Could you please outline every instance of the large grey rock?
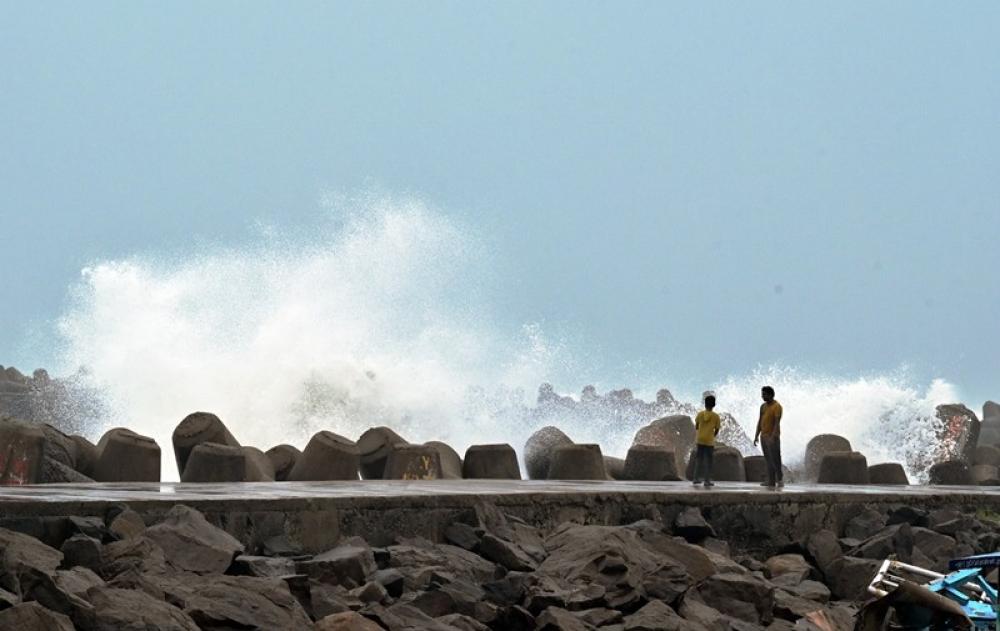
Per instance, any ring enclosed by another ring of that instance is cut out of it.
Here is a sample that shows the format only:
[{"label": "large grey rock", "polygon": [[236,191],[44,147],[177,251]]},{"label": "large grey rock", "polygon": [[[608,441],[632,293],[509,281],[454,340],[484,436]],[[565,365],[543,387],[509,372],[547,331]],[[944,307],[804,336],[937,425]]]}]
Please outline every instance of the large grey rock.
[{"label": "large grey rock", "polygon": [[[672,449],[678,459],[678,465],[686,467],[686,457],[694,449],[695,441],[695,429],[694,424],[690,416],[682,415],[674,415],[657,419],[638,430],[633,440],[633,445],[639,444],[660,446]],[[685,458],[684,463],[680,462],[680,458]]]},{"label": "large grey rock", "polygon": [[253,629],[263,631],[273,629],[307,629],[311,627],[311,621],[298,601],[291,593],[287,584],[283,579],[240,576],[186,576],[182,577],[162,577],[157,579],[159,586],[164,590],[167,601],[182,609],[201,629]]},{"label": "large grey rock", "polygon": [[820,468],[823,457],[830,453],[847,452],[853,451],[850,441],[842,436],[831,434],[821,434],[814,437],[807,443],[804,462],[806,479],[810,481],[816,481],[819,476]]},{"label": "large grey rock", "polygon": [[63,553],[25,534],[0,528],[0,588],[14,593],[20,593],[18,575],[26,568],[36,570],[42,574],[53,575],[63,560]]},{"label": "large grey rock", "polygon": [[661,601],[653,600],[634,613],[624,618],[623,630],[628,631],[695,631],[698,627],[682,617],[670,607]]},{"label": "large grey rock", "polygon": [[140,574],[160,574],[167,571],[167,566],[165,554],[159,544],[143,535],[106,544],[102,550],[103,563],[99,574],[108,581],[128,571],[133,570]]},{"label": "large grey rock", "polygon": [[462,475],[467,479],[509,479],[520,480],[521,477],[516,454],[512,446],[508,444],[471,445],[464,455]]},{"label": "large grey rock", "polygon": [[934,485],[972,485],[973,483],[971,472],[967,463],[961,460],[950,460],[936,463],[930,467],[929,474],[929,484]]},{"label": "large grey rock", "polygon": [[351,589],[364,585],[377,568],[373,551],[362,539],[356,537],[347,540],[342,544],[311,559],[299,562],[296,567],[299,572],[319,581],[335,585],[342,585]]},{"label": "large grey rock", "polygon": [[793,553],[785,553],[768,558],[765,562],[766,574],[772,580],[780,576],[785,576],[790,575],[797,578],[796,584],[808,578],[813,572],[813,568],[805,559],[802,555]]},{"label": "large grey rock", "polygon": [[246,481],[247,473],[246,457],[242,447],[207,442],[196,445],[187,455],[186,465],[181,476],[181,481],[185,483],[208,483],[241,482]]},{"label": "large grey rock", "polygon": [[236,447],[240,446],[239,442],[235,439],[223,422],[214,414],[206,412],[195,412],[185,417],[178,425],[173,432],[172,439],[178,471],[182,476],[191,452],[196,446],[205,443],[212,443]]},{"label": "large grey rock", "polygon": [[863,485],[869,484],[867,460],[864,455],[858,452],[830,452],[823,456],[820,464],[817,482],[821,484],[840,484]]},{"label": "large grey rock", "polygon": [[76,470],[78,449],[74,439],[48,424],[33,424],[8,418],[0,418],[0,485],[42,484],[89,481],[88,477]]},{"label": "large grey rock", "polygon": [[390,480],[434,480],[441,479],[443,474],[439,451],[433,447],[425,445],[395,445],[389,455],[384,470],[384,478]]},{"label": "large grey rock", "polygon": [[353,441],[328,431],[320,431],[312,437],[286,478],[290,481],[357,480],[361,464],[359,448]]},{"label": "large grey rock", "polygon": [[843,556],[843,551],[836,533],[827,529],[822,529],[812,533],[807,537],[806,544],[806,549],[811,557],[815,562],[818,568],[825,574],[828,572],[834,561]]},{"label": "large grey rock", "polygon": [[524,449],[525,466],[530,479],[549,479],[548,475],[553,452],[556,447],[573,444],[572,440],[560,430],[553,426],[546,426],[533,433],[526,442]]},{"label": "large grey rock", "polygon": [[271,462],[273,468],[275,472],[275,480],[280,481],[285,481],[301,454],[299,450],[292,445],[284,444],[280,444],[266,451],[265,454]]},{"label": "large grey rock", "polygon": [[427,441],[424,445],[437,451],[441,468],[441,479],[461,479],[463,467],[462,459],[454,449],[446,443],[439,441]]},{"label": "large grey rock", "polygon": [[136,433],[124,428],[114,428],[104,433],[97,446],[98,455],[93,471],[95,480],[102,482],[160,482],[161,451],[154,439]]},{"label": "large grey rock", "polygon": [[555,480],[604,480],[608,479],[600,446],[596,444],[572,444],[556,446],[552,451],[551,462],[548,471],[548,479]]},{"label": "large grey rock", "polygon": [[68,616],[51,611],[36,602],[25,602],[0,611],[0,629],[15,631],[74,631],[75,627]]},{"label": "large grey rock", "polygon": [[986,401],[983,406],[983,419],[990,419],[988,418],[1000,419],[1000,404],[993,401]]},{"label": "large grey rock", "polygon": [[711,603],[714,608],[729,616],[755,624],[768,623],[773,619],[774,587],[762,579],[743,574],[723,574],[710,576],[691,590],[705,603]]},{"label": "large grey rock", "polygon": [[859,600],[864,598],[868,586],[883,561],[879,560],[842,556],[831,563],[826,573],[827,577],[826,583],[829,587],[834,597],[841,600]]},{"label": "large grey rock", "polygon": [[486,583],[496,578],[497,566],[476,554],[455,546],[443,544],[434,544],[424,539],[412,538],[387,548],[389,554],[388,567],[393,568],[403,574],[406,590],[422,590],[427,588],[434,574],[448,574],[475,582]]},{"label": "large grey rock", "polygon": [[862,510],[859,514],[851,518],[847,523],[845,527],[844,533],[846,537],[862,540],[866,539],[880,532],[886,525],[887,517],[883,512],[870,508]]},{"label": "large grey rock", "polygon": [[168,631],[198,631],[199,627],[189,616],[175,606],[154,598],[143,591],[102,586],[89,589],[86,593],[86,600],[91,604],[91,608],[77,617],[77,627],[84,631],[118,631],[124,629],[154,629]]},{"label": "large grey rock", "polygon": [[623,474],[624,479],[629,480],[660,481],[676,481],[680,479],[677,468],[676,456],[672,449],[662,446],[638,444],[631,447],[626,456]]},{"label": "large grey rock", "polygon": [[406,440],[401,437],[388,427],[374,427],[364,432],[359,438],[357,442],[360,458],[360,471],[363,479],[384,479],[384,471],[389,455],[395,446],[408,444]]},{"label": "large grey rock", "polygon": [[321,619],[317,620],[313,628],[316,631],[382,631],[382,627],[372,621],[353,611],[344,612],[332,614]]},{"label": "large grey rock", "polygon": [[908,485],[909,481],[904,469],[900,463],[891,462],[889,463],[882,463],[869,466],[868,471],[869,483],[875,485]]},{"label": "large grey rock", "polygon": [[66,566],[71,567],[79,566],[98,571],[102,564],[102,545],[100,541],[87,535],[77,534],[67,539],[60,548],[64,556]]},{"label": "large grey rock", "polygon": [[685,509],[676,516],[673,526],[674,533],[682,537],[689,542],[696,543],[710,537],[716,536],[714,530],[711,526],[705,519],[700,509],[692,506]]},{"label": "large grey rock", "polygon": [[233,537],[221,529],[209,524],[201,513],[184,505],[176,505],[168,513],[163,521],[147,529],[145,535],[163,549],[167,561],[174,567],[180,570],[203,574],[221,574],[230,566],[234,558],[244,550],[243,545]]}]

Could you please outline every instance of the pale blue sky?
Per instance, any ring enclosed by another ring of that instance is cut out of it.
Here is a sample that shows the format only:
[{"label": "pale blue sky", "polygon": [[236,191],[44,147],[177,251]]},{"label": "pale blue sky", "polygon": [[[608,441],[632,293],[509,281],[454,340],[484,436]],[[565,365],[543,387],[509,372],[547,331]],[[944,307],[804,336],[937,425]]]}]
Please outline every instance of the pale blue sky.
[{"label": "pale blue sky", "polygon": [[593,343],[608,383],[661,364],[704,380],[778,361],[838,374],[890,370],[907,363],[922,375],[954,379],[975,404],[1000,391],[1000,2],[840,2],[250,3],[1,3],[0,18],[0,362],[29,368],[48,359],[37,343],[38,332],[64,309],[67,289],[87,262],[144,252],[179,251],[199,239],[235,244],[251,239],[257,220],[294,227],[314,221],[324,191],[371,187],[419,196],[481,230],[503,273],[494,300],[505,327],[539,321]]}]

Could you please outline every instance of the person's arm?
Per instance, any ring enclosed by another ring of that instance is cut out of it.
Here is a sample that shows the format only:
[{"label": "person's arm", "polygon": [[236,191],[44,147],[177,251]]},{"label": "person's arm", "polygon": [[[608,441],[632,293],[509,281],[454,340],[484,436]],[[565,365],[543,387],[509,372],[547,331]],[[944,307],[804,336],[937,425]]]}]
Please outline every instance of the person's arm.
[{"label": "person's arm", "polygon": [[774,420],[775,436],[780,430],[780,422],[782,417],[783,409],[780,404],[775,404],[776,408],[773,412]]},{"label": "person's arm", "polygon": [[721,427],[721,419],[722,418],[717,415],[716,420],[714,431],[714,436],[716,436],[717,437],[720,431]]},{"label": "person's arm", "polygon": [[756,447],[758,444],[761,431],[761,423],[764,411],[764,406],[762,405],[760,409],[760,412],[755,432],[755,435],[753,443]]}]

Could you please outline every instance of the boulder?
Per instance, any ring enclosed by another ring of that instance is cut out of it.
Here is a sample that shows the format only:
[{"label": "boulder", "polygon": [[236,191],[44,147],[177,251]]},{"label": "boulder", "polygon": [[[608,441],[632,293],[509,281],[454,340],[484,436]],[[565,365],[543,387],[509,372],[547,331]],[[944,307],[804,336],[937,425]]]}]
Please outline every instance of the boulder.
[{"label": "boulder", "polygon": [[628,452],[624,463],[623,478],[627,480],[654,481],[676,481],[680,479],[678,473],[675,453],[672,449],[661,446],[639,444],[631,447]]},{"label": "boulder", "polygon": [[85,437],[78,435],[73,435],[69,438],[73,440],[75,448],[75,469],[83,475],[92,478],[98,455],[97,446],[92,443]]},{"label": "boulder", "polygon": [[65,540],[60,549],[64,556],[64,562],[67,567],[74,567],[78,566],[92,570],[98,571],[102,564],[102,545],[100,541],[92,537],[82,534],[77,534]]},{"label": "boulder", "polygon": [[685,509],[677,515],[674,522],[673,529],[674,533],[682,537],[689,542],[693,543],[697,543],[708,537],[715,536],[715,532],[709,523],[705,519],[702,514],[700,509],[692,506]]},{"label": "boulder", "polygon": [[846,537],[863,540],[873,536],[885,528],[887,519],[886,514],[881,511],[869,508],[866,508],[849,520],[845,526],[844,533]]},{"label": "boulder", "polygon": [[534,571],[537,567],[535,560],[517,544],[505,540],[486,532],[479,543],[478,551],[480,555],[510,571],[523,571],[527,572]]},{"label": "boulder", "polygon": [[869,483],[867,460],[864,455],[858,452],[828,452],[821,458],[817,481],[821,484],[845,484],[864,485]]},{"label": "boulder", "polygon": [[187,455],[186,465],[181,476],[181,482],[188,483],[208,483],[241,482],[246,480],[247,474],[246,457],[241,447],[208,442],[196,445]]},{"label": "boulder", "polygon": [[869,483],[873,485],[908,485],[909,481],[903,467],[900,463],[891,462],[889,463],[882,463],[869,466],[868,473]]},{"label": "boulder", "polygon": [[840,600],[860,600],[865,598],[868,585],[881,565],[883,560],[855,558],[857,557],[842,556],[831,563],[826,573],[826,582],[834,597]]},{"label": "boulder", "polygon": [[132,509],[126,507],[108,516],[108,529],[112,536],[120,540],[133,538],[143,535],[146,529],[146,525],[142,517]]},{"label": "boulder", "polygon": [[828,454],[842,452],[852,452],[853,450],[849,440],[841,436],[833,434],[821,434],[814,437],[807,443],[804,461],[806,481],[814,481],[818,480],[823,457]]},{"label": "boulder", "polygon": [[94,479],[101,482],[160,482],[161,449],[154,439],[136,433],[124,428],[114,428],[104,433],[97,446],[97,459],[94,465]]},{"label": "boulder", "polygon": [[929,474],[929,484],[934,485],[972,485],[973,481],[970,469],[966,462],[961,460],[950,460],[936,463],[930,467]]},{"label": "boulder", "polygon": [[615,480],[624,480],[624,469],[625,463],[624,459],[611,456],[603,456],[605,467],[608,477]]},{"label": "boulder", "polygon": [[271,462],[273,468],[275,473],[275,480],[280,481],[285,481],[301,454],[299,450],[292,445],[284,444],[280,444],[268,450],[265,454]]},{"label": "boulder", "polygon": [[980,432],[980,421],[973,411],[961,404],[944,404],[936,406],[936,414],[942,425],[938,438],[943,452],[948,459],[965,461],[967,463],[972,463]]},{"label": "boulder", "polygon": [[298,562],[296,567],[298,572],[305,574],[311,578],[325,583],[344,586],[351,589],[364,585],[377,568],[372,550],[364,540],[354,537],[345,541],[340,545],[311,559]]},{"label": "boulder", "polygon": [[391,480],[435,480],[443,477],[439,451],[434,448],[424,445],[407,445],[395,445],[391,451],[384,467],[384,479]]},{"label": "boulder", "polygon": [[171,566],[183,571],[204,574],[221,574],[231,565],[236,555],[243,552],[243,544],[221,529],[209,524],[201,513],[184,505],[175,505],[167,514],[163,521],[146,529],[145,536],[160,546]]},{"label": "boulder", "polygon": [[0,611],[0,629],[8,629],[12,631],[74,631],[75,627],[68,616],[48,610],[37,602],[25,602]]},{"label": "boulder", "polygon": [[1000,485],[1000,470],[997,466],[989,465],[975,465],[969,469],[973,484],[981,486],[995,486]]},{"label": "boulder", "polygon": [[361,464],[359,448],[355,443],[344,437],[328,431],[320,431],[313,436],[287,476],[287,480],[292,481],[357,480]]},{"label": "boulder", "polygon": [[761,579],[745,574],[721,573],[707,578],[691,590],[703,603],[709,603],[722,613],[755,624],[767,624],[773,620],[774,594],[775,590],[773,586]]},{"label": "boulder", "polygon": [[521,477],[516,454],[512,446],[508,444],[471,445],[464,455],[462,475],[467,479],[507,479],[520,480]]},{"label": "boulder", "polygon": [[608,479],[600,446],[596,444],[571,444],[554,447],[551,454],[551,463],[548,470],[548,480],[604,480]]},{"label": "boulder", "polygon": [[236,556],[226,573],[233,575],[264,577],[279,577],[292,575],[296,573],[295,560],[284,557],[272,557],[240,554]]},{"label": "boulder", "polygon": [[597,628],[585,622],[569,611],[555,606],[550,606],[540,613],[535,620],[536,627],[536,631],[589,631]]},{"label": "boulder", "polygon": [[202,576],[188,575],[181,577],[156,577],[157,583],[164,591],[166,600],[180,608],[202,629],[307,629],[312,626],[309,618],[296,598],[292,595],[286,582],[277,578],[261,578],[242,576]]},{"label": "boulder", "polygon": [[339,613],[332,614],[321,619],[316,622],[313,628],[316,631],[382,631],[382,627],[372,621],[353,611],[348,611]]},{"label": "boulder", "polygon": [[198,631],[199,627],[189,616],[175,606],[159,600],[140,590],[124,589],[105,586],[97,586],[89,589],[86,593],[86,599],[92,606],[89,610],[79,615],[78,627],[91,631],[110,631],[122,629],[154,629],[168,631]]},{"label": "boulder", "polygon": [[275,481],[275,471],[270,459],[260,449],[253,447],[245,446],[241,448],[244,456],[245,466],[245,481],[250,482],[258,482]]},{"label": "boulder", "polygon": [[179,474],[183,475],[187,462],[192,450],[198,445],[205,443],[212,443],[236,447],[241,446],[216,414],[205,412],[195,412],[185,417],[173,431],[172,440]]},{"label": "boulder", "polygon": [[549,479],[548,474],[551,462],[553,450],[558,446],[569,445],[573,444],[572,440],[560,430],[553,426],[546,426],[533,433],[526,442],[524,449],[525,466],[530,479]]},{"label": "boulder", "polygon": [[743,461],[744,465],[745,479],[748,482],[756,482],[758,483],[766,481],[767,471],[767,465],[764,456],[754,455],[744,457]]},{"label": "boulder", "polygon": [[360,471],[363,479],[384,479],[385,467],[390,454],[394,446],[408,444],[406,440],[401,437],[389,428],[380,426],[369,429],[360,436],[357,442],[360,460]]},{"label": "boulder", "polygon": [[624,618],[623,631],[686,631],[695,629],[695,627],[682,618],[675,610],[661,601],[653,600],[634,613]]},{"label": "boulder", "polygon": [[441,441],[430,441],[423,444],[438,452],[441,469],[441,479],[462,479],[463,466],[462,459],[452,447]]},{"label": "boulder", "polygon": [[794,577],[795,585],[806,579],[813,573],[813,568],[801,554],[785,553],[768,558],[765,562],[766,572],[767,577],[773,580],[781,576],[787,576]]},{"label": "boulder", "polygon": [[812,559],[820,570],[826,575],[834,561],[843,556],[843,550],[839,542],[837,535],[832,531],[823,529],[812,533],[806,538],[806,549]]},{"label": "boulder", "polygon": [[167,564],[164,550],[156,543],[144,535],[105,544],[102,551],[103,563],[99,573],[105,580],[111,580],[125,572],[134,571],[140,574],[161,574],[167,571]]},{"label": "boulder", "polygon": [[[633,445],[644,444],[665,447],[673,450],[678,458],[685,457],[694,449],[695,441],[695,429],[694,424],[690,416],[682,415],[672,415],[655,420],[638,430],[633,439]],[[677,464],[687,467],[687,462]]]}]

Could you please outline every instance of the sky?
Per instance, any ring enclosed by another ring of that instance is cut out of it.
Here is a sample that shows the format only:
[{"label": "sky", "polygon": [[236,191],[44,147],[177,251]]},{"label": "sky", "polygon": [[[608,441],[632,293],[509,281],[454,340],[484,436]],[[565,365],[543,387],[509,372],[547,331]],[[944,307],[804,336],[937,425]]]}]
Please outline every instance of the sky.
[{"label": "sky", "polygon": [[254,240],[256,225],[307,227],[315,222],[330,191],[382,190],[419,198],[477,230],[496,267],[491,307],[506,327],[538,322],[587,346],[606,382],[624,385],[652,370],[709,379],[777,363],[840,375],[910,368],[919,378],[945,377],[973,401],[1000,397],[1000,37],[1000,4],[908,2],[786,3],[688,2],[414,2],[0,3],[0,15],[0,363],[29,370],[53,360],[52,323],[67,309],[68,291],[88,263],[152,252],[181,254],[214,242],[234,246]]}]

